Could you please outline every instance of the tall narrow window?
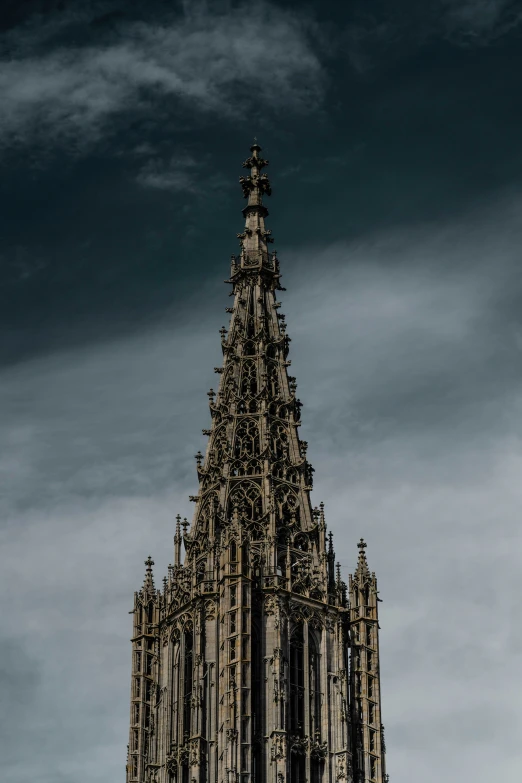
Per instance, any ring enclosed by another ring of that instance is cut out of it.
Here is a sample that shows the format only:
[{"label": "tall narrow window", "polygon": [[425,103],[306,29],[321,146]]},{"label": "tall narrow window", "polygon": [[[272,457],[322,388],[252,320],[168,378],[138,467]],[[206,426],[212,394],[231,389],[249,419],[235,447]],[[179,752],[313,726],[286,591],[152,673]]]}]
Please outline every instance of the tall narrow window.
[{"label": "tall narrow window", "polygon": [[320,705],[321,701],[320,684],[320,676],[319,655],[316,642],[312,634],[309,631],[309,694],[310,702],[309,706],[310,716],[310,728],[312,737],[316,737],[320,731],[321,724],[320,715]]},{"label": "tall narrow window", "polygon": [[368,697],[372,698],[374,693],[374,681],[372,677],[368,676]]},{"label": "tall narrow window", "polygon": [[236,607],[237,597],[237,587],[235,584],[230,586],[230,606],[234,607],[235,605]]},{"label": "tall narrow window", "polygon": [[263,783],[262,747],[260,742],[254,740],[255,737],[264,734],[264,727],[261,718],[262,662],[260,651],[260,640],[258,630],[252,618],[252,655],[251,678],[251,707],[252,723],[251,727],[252,741],[252,777],[253,783]]},{"label": "tall narrow window", "polygon": [[302,626],[298,626],[292,635],[290,649],[290,729],[292,733],[301,735],[304,729],[304,649],[303,630]]},{"label": "tall narrow window", "polygon": [[236,632],[236,612],[231,612],[229,616],[230,620],[230,624],[229,633],[231,634],[235,634]]},{"label": "tall narrow window", "polygon": [[193,684],[193,636],[192,631],[186,631],[184,635],[184,656],[183,705],[183,735],[191,735],[191,704]]},{"label": "tall narrow window", "polygon": [[371,646],[372,642],[372,629],[371,625],[368,624],[366,627],[366,644],[367,646]]}]

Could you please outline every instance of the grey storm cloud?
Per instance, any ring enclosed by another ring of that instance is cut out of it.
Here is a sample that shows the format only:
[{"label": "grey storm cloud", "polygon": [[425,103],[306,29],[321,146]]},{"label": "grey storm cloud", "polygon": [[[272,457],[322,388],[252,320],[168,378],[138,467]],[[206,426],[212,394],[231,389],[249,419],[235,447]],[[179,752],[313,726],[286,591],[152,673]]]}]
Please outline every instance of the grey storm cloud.
[{"label": "grey storm cloud", "polygon": [[[286,110],[310,111],[321,99],[325,74],[311,39],[312,28],[304,14],[298,16],[263,1],[254,5],[242,4],[225,8],[199,3],[185,6],[182,13],[158,21],[140,22],[121,19],[117,24],[117,35],[109,34],[80,45],[72,39],[65,44],[67,30],[93,21],[92,14],[73,10],[43,24],[41,18],[7,34],[0,71],[0,97],[3,107],[0,123],[0,144],[5,147],[14,144],[38,143],[51,145],[68,141],[79,151],[109,132],[111,122],[150,107],[152,98],[176,105],[176,100],[188,111],[208,113],[231,118],[246,110],[254,99],[258,108],[284,106]],[[256,78],[261,71],[265,77],[261,80]]]},{"label": "grey storm cloud", "polygon": [[[521,418],[519,277],[520,201],[514,198],[448,224],[405,230],[323,248],[290,247],[280,258],[288,292],[281,295],[290,328],[292,368],[304,406],[302,434],[316,470],[313,503],[323,500],[344,574],[355,565],[359,536],[367,538],[369,566],[377,572],[381,596],[383,705],[390,774],[403,781],[473,780],[477,783],[518,779],[522,766],[516,738],[520,735],[522,693],[517,679],[522,647],[517,601],[520,592]],[[2,708],[10,733],[3,737],[4,778],[8,783],[123,780],[127,735],[132,591],[140,586],[145,556],[153,554],[158,584],[170,560],[175,513],[189,516],[196,483],[194,453],[205,444],[200,429],[209,425],[206,390],[217,383],[212,368],[221,362],[218,330],[223,322],[227,293],[208,280],[185,306],[185,319],[158,323],[138,336],[36,359],[2,370],[1,383],[3,516],[9,523],[2,535],[2,630],[4,655]]]}]

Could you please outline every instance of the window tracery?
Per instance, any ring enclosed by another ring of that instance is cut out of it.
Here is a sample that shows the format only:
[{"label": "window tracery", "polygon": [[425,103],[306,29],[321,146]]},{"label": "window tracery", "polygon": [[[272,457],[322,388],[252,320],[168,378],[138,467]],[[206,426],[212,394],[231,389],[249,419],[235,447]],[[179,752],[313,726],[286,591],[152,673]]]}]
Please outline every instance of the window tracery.
[{"label": "window tracery", "polygon": [[255,420],[250,419],[240,420],[237,426],[235,434],[234,447],[234,457],[237,459],[243,459],[247,458],[258,457],[260,453],[260,444],[258,424]]},{"label": "window tracery", "polygon": [[267,364],[267,383],[269,395],[276,398],[279,394],[280,386],[279,387],[278,367],[277,363],[273,361],[269,361]]},{"label": "window tracery", "polygon": [[276,510],[278,521],[284,525],[289,525],[299,520],[299,512],[297,495],[295,493],[290,487],[283,485],[278,487],[275,493]]},{"label": "window tracery", "polygon": [[288,455],[288,445],[289,441],[287,428],[280,422],[274,422],[271,426],[270,430],[271,440],[271,450],[273,455],[276,459],[280,459]]},{"label": "window tracery", "polygon": [[223,424],[219,426],[215,433],[213,443],[213,447],[211,451],[211,463],[217,467],[221,467],[224,460],[225,453],[228,449],[228,441],[226,431],[226,425]]},{"label": "window tracery", "polygon": [[257,459],[251,459],[247,461],[237,460],[231,464],[230,476],[236,477],[260,475],[261,471],[261,462]]},{"label": "window tracery", "polygon": [[260,519],[262,515],[262,500],[259,486],[251,482],[242,482],[233,488],[230,494],[229,503],[229,513],[232,514],[235,507],[239,509],[242,517],[251,522],[254,522]]}]

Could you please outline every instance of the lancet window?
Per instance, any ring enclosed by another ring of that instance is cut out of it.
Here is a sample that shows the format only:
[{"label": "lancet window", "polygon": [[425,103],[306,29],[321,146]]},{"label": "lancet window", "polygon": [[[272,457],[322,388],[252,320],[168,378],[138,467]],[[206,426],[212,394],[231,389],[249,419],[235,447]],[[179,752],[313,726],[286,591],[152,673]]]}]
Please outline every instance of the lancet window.
[{"label": "lancet window", "polygon": [[257,368],[254,360],[249,359],[243,362],[241,384],[241,395],[246,397],[255,396],[258,390],[257,385]]},{"label": "lancet window", "polygon": [[276,363],[272,361],[267,363],[267,381],[269,394],[275,397],[279,395],[280,388],[279,386],[278,367]]},{"label": "lancet window", "polygon": [[259,486],[251,482],[242,482],[231,491],[229,503],[229,513],[232,514],[235,507],[238,507],[242,516],[249,521],[253,522],[259,519],[262,515],[262,502]]},{"label": "lancet window", "polygon": [[256,355],[256,347],[254,342],[252,341],[247,341],[244,343],[243,350],[243,356],[252,356]]},{"label": "lancet window", "polygon": [[260,453],[259,431],[257,422],[251,419],[246,419],[238,423],[235,435],[234,452],[235,459],[239,458],[243,459],[247,458],[258,457]]},{"label": "lancet window", "polygon": [[280,459],[288,454],[288,432],[286,428],[282,423],[277,422],[272,424],[271,429],[271,441],[272,453],[275,458]]},{"label": "lancet window", "polygon": [[276,507],[277,511],[278,521],[283,524],[287,525],[298,520],[299,516],[297,497],[291,488],[283,485],[278,487],[275,494]]},{"label": "lancet window", "polygon": [[290,730],[292,734],[301,736],[304,729],[304,708],[305,702],[304,698],[305,694],[304,681],[304,646],[303,629],[302,625],[298,625],[294,630],[292,634],[290,648]]},{"label": "lancet window", "polygon": [[191,703],[193,684],[193,635],[192,628],[188,627],[185,631],[183,638],[183,664],[183,682],[179,684],[183,690],[183,705],[182,734],[183,738],[190,736],[191,730]]},{"label": "lancet window", "polygon": [[309,674],[310,728],[310,736],[319,740],[321,725],[320,716],[321,702],[320,679],[320,659],[318,647],[314,634],[309,631],[308,639],[309,641]]}]

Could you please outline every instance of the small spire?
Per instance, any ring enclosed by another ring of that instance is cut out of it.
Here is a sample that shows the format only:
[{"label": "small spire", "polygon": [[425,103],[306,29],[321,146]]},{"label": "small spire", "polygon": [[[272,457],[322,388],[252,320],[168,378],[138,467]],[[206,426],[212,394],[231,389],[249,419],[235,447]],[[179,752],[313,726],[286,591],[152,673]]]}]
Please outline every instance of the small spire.
[{"label": "small spire", "polygon": [[367,545],[363,538],[361,538],[357,545],[359,552],[358,561],[356,571],[360,576],[369,576],[370,573],[369,570],[365,552]]},{"label": "small spire", "polygon": [[152,566],[155,564],[150,555],[149,555],[146,561],[144,561],[146,568],[145,576],[143,586],[143,591],[154,591],[155,588],[154,583],[153,573]]},{"label": "small spire", "polygon": [[328,554],[332,556],[333,556],[334,552],[333,545],[333,534],[331,530],[328,535]]},{"label": "small spire", "polygon": [[174,538],[174,566],[180,566],[180,554],[182,537],[181,536],[181,516],[178,514],[176,517],[176,530]]}]

